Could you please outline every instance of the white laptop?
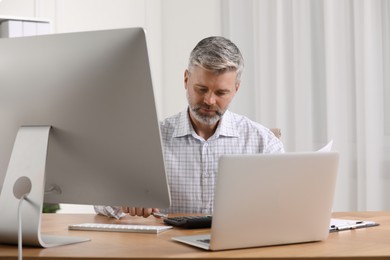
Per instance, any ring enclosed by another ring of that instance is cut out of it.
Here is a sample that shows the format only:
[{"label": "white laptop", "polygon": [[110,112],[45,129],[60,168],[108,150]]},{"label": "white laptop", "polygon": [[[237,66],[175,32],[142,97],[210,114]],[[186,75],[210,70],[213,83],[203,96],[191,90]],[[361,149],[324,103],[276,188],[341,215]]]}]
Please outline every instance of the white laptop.
[{"label": "white laptop", "polygon": [[209,250],[220,250],[255,247],[307,242],[325,240],[328,236],[337,175],[339,154],[335,152],[313,152],[305,153],[264,154],[252,155],[232,155],[220,157],[215,197],[211,234],[204,235],[173,237],[174,240]]}]

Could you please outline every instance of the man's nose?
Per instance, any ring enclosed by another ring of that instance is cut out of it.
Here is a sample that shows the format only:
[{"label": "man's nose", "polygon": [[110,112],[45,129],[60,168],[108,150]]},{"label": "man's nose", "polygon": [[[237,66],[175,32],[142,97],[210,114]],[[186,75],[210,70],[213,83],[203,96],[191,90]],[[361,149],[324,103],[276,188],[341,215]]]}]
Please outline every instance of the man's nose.
[{"label": "man's nose", "polygon": [[216,98],[214,94],[215,93],[207,93],[204,98],[204,102],[209,105],[212,105],[216,103]]}]

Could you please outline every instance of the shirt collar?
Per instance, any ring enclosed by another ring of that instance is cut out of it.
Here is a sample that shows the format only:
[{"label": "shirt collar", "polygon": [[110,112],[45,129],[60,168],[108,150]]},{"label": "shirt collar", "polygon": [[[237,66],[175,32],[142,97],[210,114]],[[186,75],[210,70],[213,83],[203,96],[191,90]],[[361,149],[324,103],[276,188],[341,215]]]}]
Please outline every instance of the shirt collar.
[{"label": "shirt collar", "polygon": [[187,110],[188,112],[187,108],[186,110],[181,112],[179,115],[178,121],[173,134],[173,137],[180,137],[188,135],[191,135],[191,133],[193,130],[193,128],[190,122],[189,116]]},{"label": "shirt collar", "polygon": [[239,137],[239,134],[237,130],[236,123],[234,119],[234,114],[227,110],[224,114],[217,129],[215,134],[213,134],[217,137],[221,136],[232,137]]}]

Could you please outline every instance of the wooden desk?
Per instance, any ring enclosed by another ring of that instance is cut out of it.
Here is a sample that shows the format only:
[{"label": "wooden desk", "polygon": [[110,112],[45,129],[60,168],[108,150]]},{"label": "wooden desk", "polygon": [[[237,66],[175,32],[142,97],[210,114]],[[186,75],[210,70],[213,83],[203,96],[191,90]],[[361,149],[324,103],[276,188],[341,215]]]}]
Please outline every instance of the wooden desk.
[{"label": "wooden desk", "polygon": [[[332,217],[351,219],[359,219],[377,221],[381,225],[376,227],[331,233],[326,241],[280,246],[233,250],[214,252],[209,252],[172,241],[171,236],[207,233],[209,229],[197,230],[184,230],[176,229],[157,234],[144,234],[105,232],[71,231],[67,229],[68,224],[88,222],[118,222],[118,221],[100,216],[85,214],[44,214],[42,228],[44,233],[59,235],[82,236],[90,237],[92,241],[77,244],[44,249],[40,248],[24,248],[23,253],[24,259],[46,258],[69,259],[85,259],[132,258],[136,259],[143,258],[153,259],[162,258],[217,258],[222,259],[226,258],[233,259],[289,259],[293,258],[304,259],[344,259],[357,258],[361,259],[390,258],[390,212],[365,212],[351,213],[334,213]],[[8,259],[17,257],[17,246],[0,245],[0,258]],[[128,217],[120,221],[127,223],[155,224],[163,222],[152,217],[146,219]]]}]

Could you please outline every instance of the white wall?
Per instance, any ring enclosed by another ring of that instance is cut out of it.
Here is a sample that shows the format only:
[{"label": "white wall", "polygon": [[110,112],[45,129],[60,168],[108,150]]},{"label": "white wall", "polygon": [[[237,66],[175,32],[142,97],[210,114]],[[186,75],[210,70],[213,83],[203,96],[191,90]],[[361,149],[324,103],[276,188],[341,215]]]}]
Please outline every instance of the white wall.
[{"label": "white wall", "polygon": [[164,76],[163,81],[163,116],[165,117],[176,113],[182,110],[186,107],[187,102],[185,94],[183,81],[184,71],[187,65],[189,54],[198,41],[205,37],[212,35],[221,35],[221,4],[219,0],[209,1],[211,0],[200,0],[194,1],[190,0],[162,0],[162,22],[163,44],[163,63],[162,67]]},{"label": "white wall", "polygon": [[0,4],[0,16],[13,16],[40,19],[46,19],[51,21],[53,33],[59,33],[127,27],[146,27],[148,38],[151,64],[156,94],[159,117],[164,118],[182,110],[187,106],[183,84],[183,76],[189,54],[191,50],[200,39],[207,36],[221,34],[221,0],[81,0],[2,0]]},{"label": "white wall", "polygon": [[[224,36],[232,40],[239,48],[244,58],[245,65],[241,80],[241,85],[238,93],[234,99],[230,108],[233,111],[245,115],[254,120],[256,119],[255,108],[255,97],[254,93],[256,93],[254,71],[255,66],[254,55],[256,49],[254,37],[254,11],[253,13],[254,5],[253,1],[228,0],[222,2],[223,13],[222,24],[223,36]],[[279,127],[274,125],[268,125],[268,127]]]}]

